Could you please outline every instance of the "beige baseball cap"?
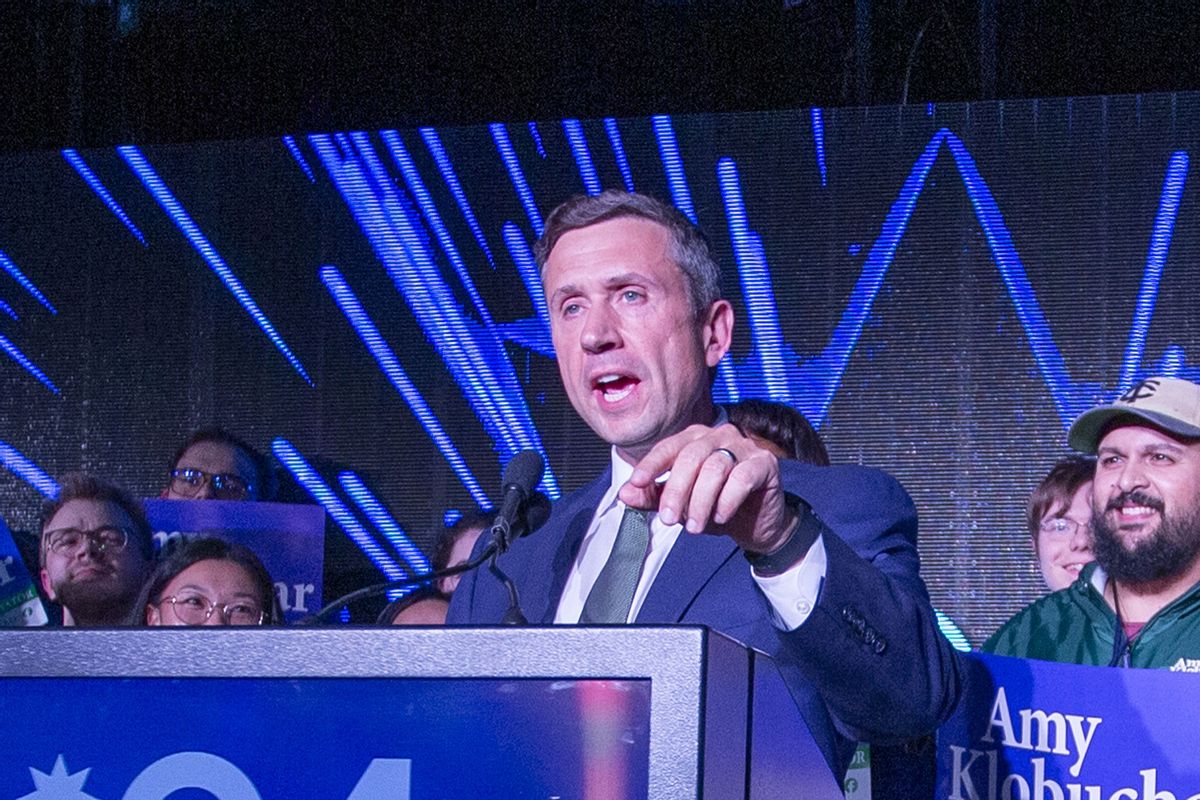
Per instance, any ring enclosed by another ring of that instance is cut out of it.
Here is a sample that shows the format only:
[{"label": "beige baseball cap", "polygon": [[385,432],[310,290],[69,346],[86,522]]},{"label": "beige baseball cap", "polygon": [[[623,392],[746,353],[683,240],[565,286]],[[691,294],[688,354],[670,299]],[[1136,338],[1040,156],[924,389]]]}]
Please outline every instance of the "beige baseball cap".
[{"label": "beige baseball cap", "polygon": [[1100,440],[1109,426],[1120,418],[1130,417],[1147,421],[1160,428],[1187,438],[1200,438],[1200,385],[1179,378],[1161,377],[1150,377],[1136,384],[1111,404],[1097,407],[1084,412],[1073,423],[1068,433],[1068,445],[1075,450],[1087,454],[1095,454]]}]

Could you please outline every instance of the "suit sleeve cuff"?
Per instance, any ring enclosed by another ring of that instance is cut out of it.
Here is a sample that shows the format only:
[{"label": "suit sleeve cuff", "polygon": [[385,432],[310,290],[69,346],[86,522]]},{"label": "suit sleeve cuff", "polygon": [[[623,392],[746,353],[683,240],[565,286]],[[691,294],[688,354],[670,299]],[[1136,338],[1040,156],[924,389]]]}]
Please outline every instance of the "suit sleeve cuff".
[{"label": "suit sleeve cuff", "polygon": [[759,576],[751,567],[751,575],[770,603],[774,624],[783,631],[793,631],[807,620],[818,601],[826,573],[827,557],[823,536],[819,534],[809,549],[805,558],[796,565],[780,574],[771,576]]}]

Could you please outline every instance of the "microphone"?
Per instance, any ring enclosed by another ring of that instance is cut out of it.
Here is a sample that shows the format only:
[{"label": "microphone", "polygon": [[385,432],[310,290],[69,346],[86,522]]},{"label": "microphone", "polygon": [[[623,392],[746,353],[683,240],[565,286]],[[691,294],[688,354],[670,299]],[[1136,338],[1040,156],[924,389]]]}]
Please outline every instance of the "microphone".
[{"label": "microphone", "polygon": [[[491,534],[499,553],[505,552],[513,540],[522,533],[518,530],[514,536],[514,525],[520,525],[522,508],[534,493],[534,489],[541,479],[544,471],[544,460],[536,450],[528,449],[520,452],[509,461],[503,473],[501,506],[491,528]],[[529,530],[535,529],[538,525],[530,525]],[[548,502],[545,510],[548,516]],[[544,522],[544,517],[538,522]]]}]

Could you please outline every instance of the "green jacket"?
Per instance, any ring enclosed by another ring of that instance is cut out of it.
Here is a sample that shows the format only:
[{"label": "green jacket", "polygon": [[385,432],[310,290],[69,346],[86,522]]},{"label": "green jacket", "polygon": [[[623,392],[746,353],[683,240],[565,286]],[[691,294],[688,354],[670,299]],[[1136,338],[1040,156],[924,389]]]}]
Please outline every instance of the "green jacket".
[{"label": "green jacket", "polygon": [[1085,567],[1076,581],[1069,587],[1037,600],[1015,615],[984,643],[982,650],[995,654],[1088,665],[1163,668],[1173,671],[1200,672],[1200,583],[1152,617],[1132,643],[1128,642],[1114,612],[1092,582],[1098,566],[1094,563]]}]

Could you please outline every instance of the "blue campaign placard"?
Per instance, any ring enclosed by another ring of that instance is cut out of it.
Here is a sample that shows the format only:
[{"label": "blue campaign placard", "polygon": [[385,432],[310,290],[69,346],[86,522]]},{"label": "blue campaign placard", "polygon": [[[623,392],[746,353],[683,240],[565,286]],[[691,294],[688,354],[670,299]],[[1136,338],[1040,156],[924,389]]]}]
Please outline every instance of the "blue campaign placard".
[{"label": "blue campaign placard", "polygon": [[5,523],[0,519],[0,627],[44,626],[48,620],[47,614],[35,587],[34,578],[26,568],[18,547]]},{"label": "blue campaign placard", "polygon": [[1200,800],[1200,750],[1196,746],[1195,728],[1200,716],[1200,683],[1194,675],[1166,671],[1081,666],[974,653],[964,658],[967,677],[964,696],[955,714],[938,732],[938,799],[943,800],[1004,800],[1011,797],[1051,800]]},{"label": "blue campaign placard", "polygon": [[144,505],[158,547],[175,538],[200,535],[215,536],[247,546],[257,554],[272,577],[286,622],[293,622],[316,612],[322,607],[325,511],[317,505],[209,500],[170,500],[146,499]]},{"label": "blue campaign placard", "polygon": [[343,800],[408,800],[414,798],[551,797],[645,797],[648,786],[650,681],[500,679],[294,678],[10,678],[0,699],[0,726],[6,746],[0,765],[0,796],[32,800],[156,800],[198,797],[220,800]]}]

